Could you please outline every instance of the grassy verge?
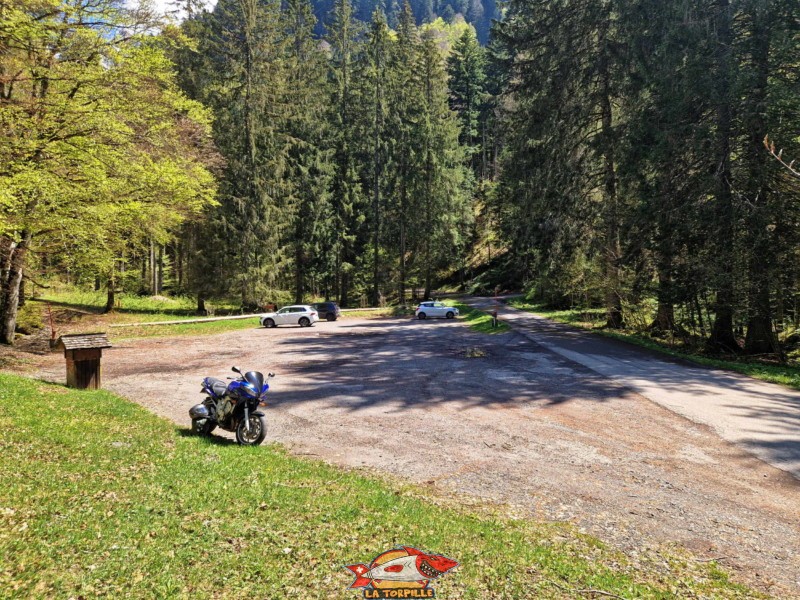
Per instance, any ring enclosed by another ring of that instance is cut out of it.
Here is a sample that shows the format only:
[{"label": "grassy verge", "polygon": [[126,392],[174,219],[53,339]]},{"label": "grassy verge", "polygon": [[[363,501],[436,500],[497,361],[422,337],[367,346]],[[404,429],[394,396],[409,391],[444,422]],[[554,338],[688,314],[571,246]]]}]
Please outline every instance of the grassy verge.
[{"label": "grassy verge", "polygon": [[[65,327],[62,323],[57,323],[57,331],[66,330],[70,331],[107,330],[112,339],[123,339],[191,335],[206,335],[259,327],[258,318],[141,327],[131,326],[120,328],[107,328],[114,325],[197,319],[195,299],[186,297],[142,297],[130,294],[118,295],[119,307],[112,313],[102,314],[105,303],[105,292],[84,291],[66,288],[52,291],[29,303],[38,317],[45,308],[46,303],[51,303],[53,312],[57,320],[65,320],[71,324]],[[343,313],[341,318],[376,318],[398,315],[398,310],[392,306],[378,311],[356,311]],[[237,313],[237,307],[231,302],[213,302],[206,305],[214,308],[218,316]]]},{"label": "grassy verge", "polygon": [[645,335],[629,330],[615,331],[604,329],[604,309],[593,309],[551,310],[540,304],[531,303],[520,298],[509,301],[511,306],[563,323],[580,327],[601,335],[638,345],[673,357],[686,359],[702,365],[738,372],[767,382],[776,383],[800,390],[800,367],[767,364],[759,362],[750,362],[720,359],[674,348]]},{"label": "grassy verge", "polygon": [[340,318],[344,319],[351,318],[379,318],[395,316],[402,316],[402,311],[397,307],[386,307],[378,310],[349,310],[341,313]]},{"label": "grassy verge", "polygon": [[[162,326],[158,325],[142,327],[133,326],[121,328],[114,328],[109,330],[112,339],[123,339],[191,335],[207,335],[261,327],[258,317],[254,317],[250,319],[243,319],[167,325]],[[393,308],[378,311],[357,311],[342,313],[340,319],[357,318],[379,318],[393,315]],[[324,328],[324,320],[316,326]]]},{"label": "grassy verge", "polygon": [[517,598],[575,598],[578,590],[592,589],[627,598],[670,598],[685,597],[750,598],[759,596],[733,583],[715,566],[669,556],[639,557],[636,563],[567,526],[505,518],[495,511],[425,497],[413,488],[286,455],[279,447],[241,448],[216,438],[204,439],[188,436],[138,406],[106,392],[79,392],[14,376],[0,375],[0,557],[0,586],[4,597],[267,598],[356,598],[362,594],[345,589],[353,580],[341,565],[367,561],[395,544],[413,545],[453,557],[462,564],[437,585],[438,597],[468,599]]},{"label": "grassy verge", "polygon": [[160,325],[141,327],[134,326],[108,329],[111,339],[125,339],[193,335],[207,335],[261,327],[257,317],[252,318],[232,320],[166,325]]},{"label": "grassy verge", "polygon": [[[150,321],[162,320],[171,320],[183,318],[196,318],[196,298],[185,296],[166,297],[162,296],[151,297],[132,294],[118,294],[116,298],[117,308],[112,315],[119,322],[131,322],[143,319],[146,315]],[[88,312],[100,313],[106,305],[106,293],[102,291],[80,290],[72,288],[59,288],[47,291],[38,298],[40,300],[70,307]],[[215,301],[206,303],[207,308],[212,308],[220,314],[235,314],[238,310],[238,306],[235,302]]]},{"label": "grassy verge", "polygon": [[496,327],[492,327],[492,318],[489,313],[479,310],[462,303],[453,303],[451,304],[459,309],[460,318],[469,324],[470,329],[483,333],[490,334],[504,333],[510,329],[509,325],[501,320]]}]

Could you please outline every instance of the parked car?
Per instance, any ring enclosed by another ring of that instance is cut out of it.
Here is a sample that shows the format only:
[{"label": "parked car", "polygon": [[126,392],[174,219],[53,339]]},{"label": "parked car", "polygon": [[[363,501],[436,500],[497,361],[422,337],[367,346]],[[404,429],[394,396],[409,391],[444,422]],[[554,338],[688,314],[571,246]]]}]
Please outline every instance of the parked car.
[{"label": "parked car", "polygon": [[319,319],[325,319],[328,321],[336,321],[339,317],[341,313],[340,309],[337,303],[333,302],[321,302],[310,305],[319,312]]},{"label": "parked car", "polygon": [[269,328],[275,327],[281,325],[298,325],[302,327],[310,326],[319,320],[318,312],[311,306],[307,305],[294,305],[281,308],[276,312],[266,313],[260,316],[260,321],[262,326]]},{"label": "parked car", "polygon": [[432,317],[443,317],[448,319],[452,319],[459,315],[459,310],[453,306],[448,306],[441,302],[430,301],[426,301],[420,303],[415,312],[416,317],[421,320]]}]

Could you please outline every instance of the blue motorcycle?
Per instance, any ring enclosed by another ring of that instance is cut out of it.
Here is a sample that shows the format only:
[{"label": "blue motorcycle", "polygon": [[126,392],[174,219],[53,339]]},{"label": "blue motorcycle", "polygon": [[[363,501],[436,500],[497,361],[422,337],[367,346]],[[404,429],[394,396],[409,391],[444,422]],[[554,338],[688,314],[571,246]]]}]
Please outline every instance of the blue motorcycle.
[{"label": "blue motorcycle", "polygon": [[[235,433],[236,442],[241,445],[260,445],[266,437],[267,428],[264,413],[258,409],[265,405],[264,398],[269,386],[261,372],[250,371],[243,374],[239,368],[235,366],[231,369],[240,376],[228,384],[217,378],[207,377],[203,380],[201,392],[208,396],[203,402],[191,408],[189,412],[192,422],[192,431],[200,435],[208,435],[217,427]],[[275,373],[268,373],[267,381],[273,377]]]}]

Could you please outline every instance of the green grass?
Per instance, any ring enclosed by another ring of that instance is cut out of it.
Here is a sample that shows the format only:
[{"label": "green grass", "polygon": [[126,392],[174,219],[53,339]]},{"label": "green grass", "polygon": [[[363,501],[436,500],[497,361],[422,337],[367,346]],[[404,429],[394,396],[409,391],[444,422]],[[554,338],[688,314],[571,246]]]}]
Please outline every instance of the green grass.
[{"label": "green grass", "polygon": [[80,392],[14,376],[0,374],[0,589],[4,598],[126,597],[131,598],[357,598],[361,594],[345,589],[353,580],[341,565],[367,561],[396,544],[412,545],[451,556],[462,564],[437,585],[438,597],[460,599],[575,598],[575,590],[597,589],[626,598],[751,598],[757,595],[733,583],[716,567],[672,555],[642,555],[633,565],[622,555],[567,526],[504,517],[499,511],[425,495],[413,487],[287,455],[279,446],[240,448],[223,440],[192,437],[134,404],[106,392]]},{"label": "green grass", "polygon": [[[167,325],[141,326],[132,326],[109,329],[111,339],[123,339],[193,335],[207,335],[262,327],[257,316],[250,319],[243,319]],[[357,311],[342,313],[340,319],[359,318],[380,318],[390,316],[394,314],[393,308],[377,311]]]},{"label": "green grass", "polygon": [[392,306],[374,310],[349,310],[341,313],[340,318],[344,319],[351,318],[379,318],[395,316],[402,316],[402,311],[397,307],[390,307]]},{"label": "green grass", "polygon": [[[55,314],[66,309],[86,313],[81,319],[74,321],[80,331],[105,329],[113,340],[151,337],[208,335],[252,328],[260,326],[257,318],[141,327],[132,324],[204,318],[196,314],[196,299],[188,297],[143,297],[131,294],[121,294],[117,296],[118,308],[109,314],[102,314],[106,299],[105,292],[80,290],[73,287],[62,286],[52,289],[27,305],[38,313],[45,310],[45,303],[51,303]],[[378,311],[356,311],[343,313],[341,318],[377,318],[396,315],[398,310],[392,306]],[[214,301],[206,303],[207,307],[214,309],[216,315],[236,314],[238,310],[234,302]],[[118,324],[131,324],[125,327],[107,327]],[[85,321],[85,326],[81,327],[81,321]]]},{"label": "green grass", "polygon": [[492,327],[492,318],[489,313],[479,310],[462,303],[452,303],[452,305],[459,309],[460,318],[469,324],[470,329],[483,333],[492,334],[504,333],[510,329],[508,324],[500,320],[497,327]]},{"label": "green grass", "polygon": [[[168,297],[164,296],[151,297],[125,293],[116,295],[116,308],[113,314],[114,322],[133,322],[145,320],[155,321],[160,320],[172,320],[182,318],[196,318],[197,299],[193,297],[183,296]],[[46,291],[38,298],[42,301],[57,304],[88,312],[100,313],[106,305],[106,291],[82,290],[70,287],[61,287]],[[238,305],[231,301],[215,301],[206,303],[208,308],[212,308],[219,314],[234,314],[238,312]]]},{"label": "green grass", "polygon": [[107,329],[111,339],[126,339],[173,336],[208,335],[262,327],[257,317],[243,319],[167,325],[141,326],[131,326]]},{"label": "green grass", "polygon": [[760,362],[748,362],[744,360],[727,360],[704,355],[671,347],[648,336],[632,330],[617,331],[605,329],[605,309],[588,309],[552,310],[541,304],[532,303],[521,298],[509,300],[511,306],[560,322],[584,328],[601,335],[651,349],[673,357],[685,359],[706,366],[734,371],[768,382],[781,384],[800,391],[800,367],[788,365],[777,365]]}]

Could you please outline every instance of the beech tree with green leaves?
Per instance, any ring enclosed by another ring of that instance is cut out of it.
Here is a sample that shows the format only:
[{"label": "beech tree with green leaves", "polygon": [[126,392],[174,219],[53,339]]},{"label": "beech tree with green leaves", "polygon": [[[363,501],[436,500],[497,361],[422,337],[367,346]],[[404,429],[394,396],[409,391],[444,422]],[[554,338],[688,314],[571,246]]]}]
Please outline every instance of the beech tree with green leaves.
[{"label": "beech tree with green leaves", "polygon": [[186,98],[177,87],[170,61],[148,33],[156,23],[148,10],[114,0],[100,0],[90,3],[68,0],[24,0],[0,4],[0,136],[5,141],[0,147],[0,234],[0,341],[13,344],[20,289],[30,252],[60,253],[68,262],[92,259],[95,271],[113,281],[115,261],[122,260],[120,250],[129,231],[120,215],[134,215],[129,221],[155,224],[166,214],[172,224],[206,206],[213,199],[214,180],[198,155],[207,138],[211,117],[201,105]]}]

